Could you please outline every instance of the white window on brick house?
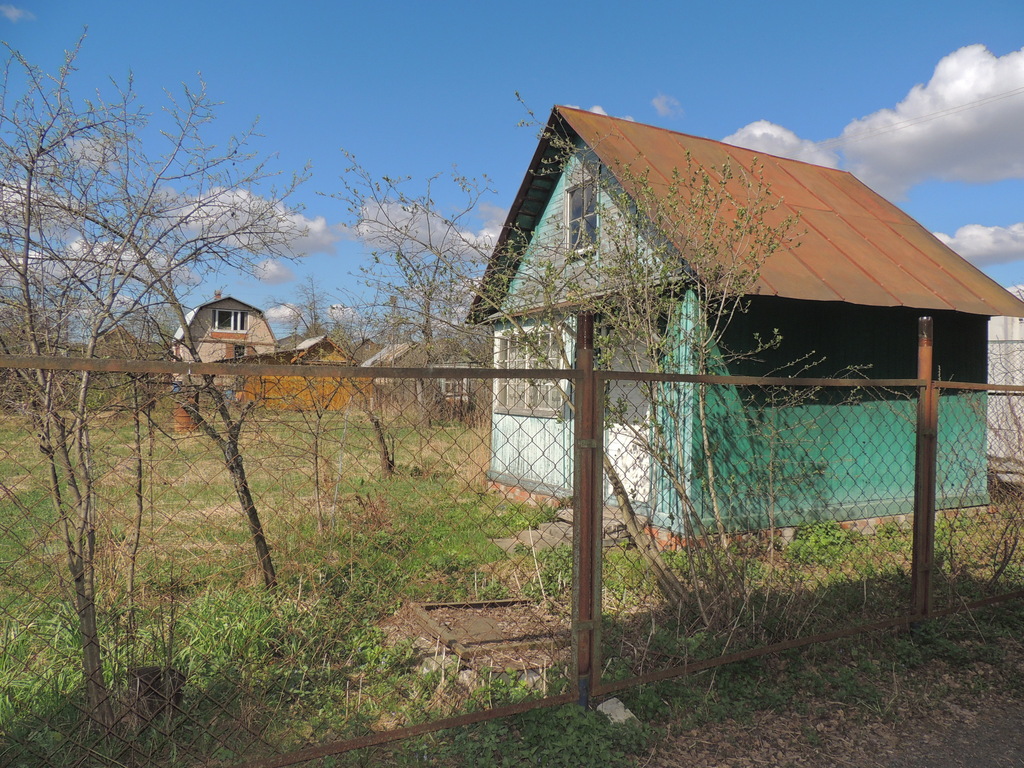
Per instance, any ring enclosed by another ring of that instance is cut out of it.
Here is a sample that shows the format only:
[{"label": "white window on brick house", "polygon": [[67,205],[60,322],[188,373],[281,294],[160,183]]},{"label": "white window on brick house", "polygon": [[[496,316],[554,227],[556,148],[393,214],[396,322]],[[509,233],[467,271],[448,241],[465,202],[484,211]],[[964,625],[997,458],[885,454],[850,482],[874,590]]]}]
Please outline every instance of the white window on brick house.
[{"label": "white window on brick house", "polygon": [[240,310],[234,310],[214,309],[214,330],[220,331],[237,332],[246,332],[248,329],[248,318],[249,312]]}]

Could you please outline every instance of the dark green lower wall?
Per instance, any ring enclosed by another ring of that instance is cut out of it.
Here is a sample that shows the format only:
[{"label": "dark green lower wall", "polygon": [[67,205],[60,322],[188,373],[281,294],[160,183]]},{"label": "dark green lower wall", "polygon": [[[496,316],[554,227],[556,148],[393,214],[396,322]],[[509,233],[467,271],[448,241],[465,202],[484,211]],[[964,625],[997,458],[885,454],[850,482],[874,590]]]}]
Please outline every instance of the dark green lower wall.
[{"label": "dark green lower wall", "polygon": [[[652,467],[655,524],[686,534],[688,513],[692,526],[715,530],[719,523],[733,531],[792,526],[819,520],[855,520],[912,513],[914,493],[916,396],[915,388],[807,389],[707,387],[702,407],[696,385],[681,385],[670,401],[688,403],[687,408],[667,407],[656,409],[665,424],[692,423],[687,461],[663,455]],[[731,324],[723,343],[723,365],[716,373],[751,376],[844,377],[872,379],[917,378],[918,311],[756,297]],[[940,399],[940,416],[937,502],[940,509],[987,504],[986,394],[971,392],[946,392]],[[987,318],[950,312],[934,312],[934,355],[937,379],[980,383],[986,380]],[[771,338],[777,342],[765,349],[763,342]]]},{"label": "dark green lower wall", "polygon": [[[916,445],[916,401],[900,393],[848,393],[842,402],[812,401],[793,392],[788,403],[768,403],[732,388],[707,392],[708,452],[700,429],[695,427],[687,484],[688,498],[681,498],[677,462],[656,461],[653,470],[656,493],[655,524],[686,535],[685,512],[688,508],[704,529],[714,531],[719,525],[732,532],[801,525],[820,520],[846,521],[907,514],[913,512]],[[987,504],[985,393],[968,392],[943,395],[940,404],[937,505],[941,509]]]}]

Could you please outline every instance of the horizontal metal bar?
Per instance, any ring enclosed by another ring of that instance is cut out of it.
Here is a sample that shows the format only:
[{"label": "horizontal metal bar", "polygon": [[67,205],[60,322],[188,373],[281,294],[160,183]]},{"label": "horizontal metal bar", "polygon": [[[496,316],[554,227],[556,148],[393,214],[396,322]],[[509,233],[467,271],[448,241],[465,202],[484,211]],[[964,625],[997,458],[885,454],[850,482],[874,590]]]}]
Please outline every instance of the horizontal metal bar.
[{"label": "horizontal metal bar", "polygon": [[946,381],[936,381],[934,384],[937,389],[950,390],[963,390],[986,391],[1010,394],[1024,394],[1024,386],[1018,385],[995,384],[987,383],[966,383]]},{"label": "horizontal metal bar", "polygon": [[257,364],[223,362],[209,363],[101,358],[47,357],[40,356],[0,355],[0,369],[17,369],[83,371],[119,373],[232,376],[273,376],[318,379],[445,379],[459,378],[492,379],[574,380],[580,377],[579,372],[569,369],[503,369],[452,367],[394,368],[350,366],[327,364],[303,365]]},{"label": "horizontal metal bar", "polygon": [[357,749],[380,745],[428,733],[455,728],[527,712],[536,709],[563,705],[576,701],[577,693],[571,692],[541,699],[498,707],[394,730],[372,733],[365,736],[347,740],[330,742],[274,757],[258,760],[251,760],[237,764],[232,768],[282,768]]},{"label": "horizontal metal bar", "polygon": [[657,373],[624,371],[599,371],[595,374],[600,381],[634,381],[696,383],[745,386],[789,386],[812,387],[863,388],[881,387],[890,388],[919,388],[927,385],[928,381],[921,379],[841,379],[734,376]]}]

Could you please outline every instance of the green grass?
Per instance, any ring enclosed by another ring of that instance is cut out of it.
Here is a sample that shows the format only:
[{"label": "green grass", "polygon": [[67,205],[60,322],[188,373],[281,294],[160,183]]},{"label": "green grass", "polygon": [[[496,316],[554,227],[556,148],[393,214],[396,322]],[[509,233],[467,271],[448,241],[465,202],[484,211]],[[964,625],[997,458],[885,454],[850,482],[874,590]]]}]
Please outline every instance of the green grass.
[{"label": "green grass", "polygon": [[[249,534],[221,458],[203,436],[156,430],[143,443],[143,519],[134,590],[129,593],[127,579],[136,505],[131,423],[108,419],[92,429],[97,531],[97,597],[109,684],[119,696],[129,666],[166,663],[188,674],[185,705],[190,715],[163,738],[146,728],[142,738],[147,755],[167,757],[184,743],[196,755],[240,756],[301,745],[307,739],[346,738],[386,724],[398,725],[431,717],[424,701],[434,696],[443,715],[447,700],[436,679],[413,671],[417,662],[408,643],[387,636],[377,625],[406,601],[505,598],[511,592],[490,565],[509,558],[489,541],[550,518],[551,511],[514,504],[484,490],[478,456],[487,449],[484,433],[457,425],[435,428],[394,427],[398,470],[392,479],[380,479],[372,435],[365,424],[334,419],[323,431],[322,487],[315,489],[309,434],[295,414],[266,413],[243,434],[243,455],[279,575],[279,589],[268,595],[257,577]],[[0,625],[5,650],[0,667],[0,714],[6,755],[42,755],[55,764],[72,761],[73,744],[121,759],[91,738],[79,713],[81,677],[74,617],[67,614],[67,563],[46,485],[46,467],[25,424],[0,428],[0,466],[11,481],[0,504],[0,584],[3,588]]]},{"label": "green grass", "polygon": [[[242,435],[246,466],[278,572],[279,587],[268,595],[258,575],[251,539],[221,457],[204,437],[170,431],[170,414],[158,412],[143,444],[143,515],[134,589],[128,583],[136,509],[131,422],[109,418],[93,427],[98,604],[110,686],[119,697],[130,666],[168,664],[188,674],[184,718],[134,734],[134,745],[150,762],[233,760],[427,720],[536,691],[502,690],[499,682],[468,693],[452,675],[417,672],[419,659],[407,640],[389,634],[384,621],[407,602],[523,597],[567,617],[573,580],[570,548],[507,554],[490,542],[553,519],[552,508],[512,503],[486,489],[482,476],[488,455],[486,428],[389,423],[396,450],[397,473],[382,479],[372,430],[361,419],[334,412],[322,424],[321,486],[315,487],[313,446],[308,427],[297,414],[262,412]],[[802,529],[789,550],[774,550],[761,538],[738,542],[726,551],[696,548],[666,553],[664,558],[694,596],[687,605],[668,609],[636,548],[613,546],[603,552],[605,678],[622,678],[665,666],[891,615],[905,606],[910,533],[894,524],[866,537],[827,523]],[[24,761],[42,755],[53,764],[72,764],[91,748],[112,764],[129,759],[89,733],[81,717],[81,675],[75,617],[69,607],[68,563],[48,490],[46,466],[26,424],[9,417],[0,430],[0,612],[0,751]],[[540,747],[565,733],[594,736],[597,751],[584,757],[616,764],[639,742],[572,715],[487,725],[448,744],[450,758],[502,766],[502,760],[553,759]],[[942,519],[936,537],[944,576],[937,598],[988,593],[1024,581],[1019,555],[990,584],[1012,514]],[[756,700],[792,699],[791,689],[746,691],[738,679],[758,675],[756,663],[720,671],[721,694],[700,706],[706,718],[750,710]],[[682,685],[679,704],[659,705],[640,689],[633,696],[641,712],[678,712],[695,703]],[[856,696],[856,674],[808,675],[830,691],[839,686]],[[919,640],[903,654],[925,653]]]}]

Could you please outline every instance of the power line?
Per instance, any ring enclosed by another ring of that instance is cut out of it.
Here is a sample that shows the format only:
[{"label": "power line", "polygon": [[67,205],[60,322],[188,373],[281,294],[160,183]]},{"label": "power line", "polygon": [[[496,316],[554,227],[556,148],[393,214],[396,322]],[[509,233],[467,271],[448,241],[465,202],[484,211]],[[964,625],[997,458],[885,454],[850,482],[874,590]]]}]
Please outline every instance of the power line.
[{"label": "power line", "polygon": [[893,132],[937,119],[946,116],[973,109],[1018,95],[1024,94],[1024,85],[1015,89],[924,115],[904,120],[873,130],[867,130],[848,137],[838,137],[817,143],[818,148],[827,149],[863,140],[875,136]]}]

